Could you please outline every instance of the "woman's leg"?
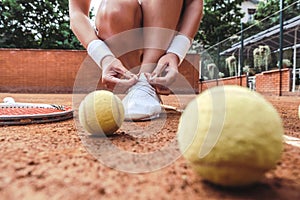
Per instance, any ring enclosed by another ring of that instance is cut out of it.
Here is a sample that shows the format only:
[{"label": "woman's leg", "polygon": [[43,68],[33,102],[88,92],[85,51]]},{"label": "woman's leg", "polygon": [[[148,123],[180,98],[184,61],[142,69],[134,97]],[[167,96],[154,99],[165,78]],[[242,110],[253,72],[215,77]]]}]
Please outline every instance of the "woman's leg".
[{"label": "woman's leg", "polygon": [[[147,49],[144,49],[141,69],[140,72],[152,72],[155,67],[158,60],[165,52],[169,45],[174,34],[173,30],[176,30],[179,20],[183,3],[183,0],[164,0],[160,1],[154,0],[142,0],[141,4],[143,15],[144,38],[144,44]],[[148,47],[160,47],[158,48],[147,48]]]},{"label": "woman's leg", "polygon": [[141,27],[142,23],[142,13],[140,5],[138,0],[102,0],[102,1],[96,16],[96,26],[98,33],[99,38],[106,41],[107,45],[111,48],[112,52],[118,57],[126,68],[131,69],[141,65],[141,61],[142,49],[135,50],[134,47],[138,46],[142,47],[142,37],[141,32],[136,30]]}]

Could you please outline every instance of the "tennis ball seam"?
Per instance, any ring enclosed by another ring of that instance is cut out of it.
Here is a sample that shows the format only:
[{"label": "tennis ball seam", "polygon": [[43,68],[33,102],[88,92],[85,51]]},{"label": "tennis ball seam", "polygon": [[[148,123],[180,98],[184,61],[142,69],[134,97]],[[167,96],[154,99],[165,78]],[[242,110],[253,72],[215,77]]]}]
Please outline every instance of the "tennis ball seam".
[{"label": "tennis ball seam", "polygon": [[[84,110],[83,115],[84,113],[84,119],[88,118],[87,117],[87,113],[86,113],[88,109],[87,109],[86,105],[87,106],[85,99],[84,98],[83,104]],[[85,119],[86,124],[85,122],[85,125],[88,130],[91,130],[89,131],[95,133],[96,131],[91,127],[89,123],[87,123]]]},{"label": "tennis ball seam", "polygon": [[[101,128],[103,133],[105,132],[107,134],[111,134],[118,128],[113,128],[113,126],[109,127],[107,126],[107,122],[112,122],[114,126],[117,125],[115,122],[113,110],[113,106],[114,96],[113,94],[109,93],[109,99],[107,96],[103,97],[103,102],[106,103],[108,102],[108,104],[106,104],[110,106],[110,109],[106,110],[105,113],[109,115],[104,115],[104,113],[101,113],[101,115],[100,116],[103,117],[103,120],[99,121],[99,115],[97,113],[96,116],[97,122],[99,126],[99,128]],[[112,120],[111,120],[109,116],[112,116]],[[96,105],[94,102],[94,106]],[[103,112],[103,110],[101,110],[102,112]],[[98,101],[97,103],[99,103]]]},{"label": "tennis ball seam", "polygon": [[115,96],[113,96],[113,100],[114,106],[116,109],[117,113],[118,113],[116,117],[115,117],[113,113],[114,118],[113,116],[113,118],[115,122],[115,123],[118,127],[121,123],[120,124],[121,119],[120,118],[121,114],[119,106],[117,101],[118,101],[117,97]]}]

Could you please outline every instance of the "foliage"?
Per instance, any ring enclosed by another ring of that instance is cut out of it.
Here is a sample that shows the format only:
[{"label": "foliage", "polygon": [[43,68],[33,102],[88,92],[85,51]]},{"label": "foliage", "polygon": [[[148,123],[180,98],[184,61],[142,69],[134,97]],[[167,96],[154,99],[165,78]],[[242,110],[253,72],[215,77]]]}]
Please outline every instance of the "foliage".
[{"label": "foliage", "polygon": [[227,38],[240,31],[240,22],[243,15],[242,11],[240,6],[243,0],[206,0],[204,4],[204,16],[198,33],[195,40],[200,40],[204,46],[210,46],[215,44],[219,41],[221,41]]},{"label": "foliage", "polygon": [[69,25],[68,8],[68,0],[2,0],[0,3],[0,47],[5,48],[35,48],[58,49],[77,49],[82,47],[70,29]]},{"label": "foliage", "polygon": [[[279,15],[278,13],[280,10],[280,2],[277,0],[269,0],[267,1],[261,1],[258,6],[257,11],[255,15],[255,19],[258,21],[264,20],[262,19],[267,18],[268,21],[265,23],[272,23],[270,24],[278,23],[279,19]],[[284,19],[287,20],[299,15],[300,7],[300,0],[297,1],[293,0],[284,0]]]},{"label": "foliage", "polygon": [[[247,25],[249,26],[254,25],[256,26],[252,29],[252,34],[269,28],[280,23],[279,18],[280,20],[280,1],[276,0],[269,0],[267,1],[261,1],[258,6],[257,10],[254,16],[255,20],[255,21]],[[290,19],[299,15],[300,9],[300,0],[297,1],[293,0],[284,0],[283,19],[286,20]]]},{"label": "foliage", "polygon": [[[0,47],[9,48],[21,48],[74,49],[82,49],[81,45],[70,29],[69,24],[68,0],[0,0]],[[204,16],[200,28],[196,37],[196,41],[200,41],[205,47],[211,46],[227,38],[240,31],[240,22],[243,15],[239,6],[243,0],[206,0],[204,7]],[[250,31],[260,31],[265,29],[278,23],[279,19],[279,15],[274,15],[279,9],[279,0],[269,0],[260,2],[258,9],[255,16],[257,26]],[[285,0],[285,20],[299,15],[300,10],[300,0]],[[266,20],[261,22],[262,18]],[[251,25],[247,24],[245,28]]]}]

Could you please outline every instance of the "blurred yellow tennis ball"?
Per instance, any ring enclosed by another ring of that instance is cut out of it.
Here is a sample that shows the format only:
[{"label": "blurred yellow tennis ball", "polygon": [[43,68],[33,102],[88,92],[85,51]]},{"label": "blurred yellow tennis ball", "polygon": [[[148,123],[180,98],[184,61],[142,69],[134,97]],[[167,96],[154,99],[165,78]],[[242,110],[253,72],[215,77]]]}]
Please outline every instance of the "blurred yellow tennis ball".
[{"label": "blurred yellow tennis ball", "polygon": [[245,186],[257,182],[264,176],[265,172],[275,167],[281,156],[283,148],[283,131],[282,121],[278,113],[272,105],[268,102],[259,94],[242,87],[236,86],[218,86],[205,91],[189,103],[181,117],[178,129],[178,141],[180,149],[183,155],[190,163],[192,167],[203,179],[222,186]]},{"label": "blurred yellow tennis ball", "polygon": [[110,135],[117,131],[122,124],[124,117],[124,110],[122,102],[119,97],[113,94],[112,92],[104,90],[99,90],[90,93],[84,98],[79,107],[79,120],[84,129],[93,134],[101,134]]}]

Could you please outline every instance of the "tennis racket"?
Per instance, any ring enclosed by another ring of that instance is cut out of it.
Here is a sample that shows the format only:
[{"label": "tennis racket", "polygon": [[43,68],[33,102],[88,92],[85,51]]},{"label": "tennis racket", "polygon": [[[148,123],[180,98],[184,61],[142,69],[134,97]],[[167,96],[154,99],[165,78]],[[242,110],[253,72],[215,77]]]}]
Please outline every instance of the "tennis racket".
[{"label": "tennis racket", "polygon": [[44,123],[55,122],[69,119],[73,117],[73,111],[71,107],[59,105],[50,104],[28,103],[21,103],[10,101],[11,102],[0,103],[0,126],[7,125],[20,125],[31,124]]}]

